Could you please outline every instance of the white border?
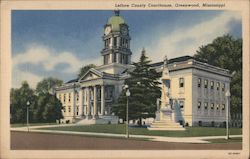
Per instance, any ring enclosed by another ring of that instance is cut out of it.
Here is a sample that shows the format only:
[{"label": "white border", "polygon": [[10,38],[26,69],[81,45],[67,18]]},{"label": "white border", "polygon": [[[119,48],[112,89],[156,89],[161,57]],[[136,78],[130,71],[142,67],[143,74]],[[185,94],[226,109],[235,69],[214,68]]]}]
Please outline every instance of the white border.
[{"label": "white border", "polygon": [[[14,1],[4,0],[0,1],[1,5],[1,45],[0,49],[1,75],[0,86],[1,90],[0,97],[0,119],[1,117],[0,124],[0,139],[1,143],[0,148],[0,158],[77,158],[151,158],[179,158],[183,157],[187,159],[190,158],[233,158],[231,159],[240,158],[249,158],[249,89],[249,30],[249,0],[227,1],[223,0],[213,1],[214,0],[206,1],[195,1],[185,0],[171,1],[161,0],[157,1],[139,0],[126,0],[128,1],[107,0],[103,1],[99,0],[45,0],[12,0]],[[243,120],[243,150],[230,151],[222,150],[201,150],[197,151],[193,150],[163,150],[159,151],[151,150],[144,151],[142,150],[138,151],[122,150],[104,150],[93,151],[85,150],[78,151],[72,150],[68,150],[34,151],[10,150],[10,134],[9,111],[9,104],[10,99],[9,96],[11,84],[11,26],[11,11],[16,9],[21,10],[53,9],[54,10],[83,10],[88,9],[112,10],[117,9],[114,4],[125,3],[129,4],[136,3],[138,4],[143,3],[160,3],[164,4],[169,3],[175,4],[176,2],[181,3],[201,3],[205,2],[210,3],[225,3],[225,7],[221,8],[191,8],[186,7],[172,8],[125,8],[118,8],[121,10],[179,10],[200,10],[204,9],[209,10],[235,10],[242,11],[243,27],[243,104],[243,113],[244,111]],[[230,152],[239,153],[238,155],[229,155]]]}]

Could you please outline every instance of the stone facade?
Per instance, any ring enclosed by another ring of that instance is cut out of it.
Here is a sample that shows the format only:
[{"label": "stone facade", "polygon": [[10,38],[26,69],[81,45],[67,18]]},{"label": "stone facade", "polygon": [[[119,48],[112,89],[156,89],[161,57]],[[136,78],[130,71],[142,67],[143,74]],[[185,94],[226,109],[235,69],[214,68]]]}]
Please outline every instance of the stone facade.
[{"label": "stone facade", "polygon": [[[168,65],[170,79],[171,95],[172,101],[177,102],[180,107],[180,111],[181,111],[179,119],[181,123],[191,126],[222,126],[226,119],[226,101],[225,92],[230,89],[230,79],[231,77],[228,70],[223,69],[194,60],[191,56],[185,56],[177,58],[173,59],[170,59]],[[160,71],[163,63],[152,64],[152,67]]]}]

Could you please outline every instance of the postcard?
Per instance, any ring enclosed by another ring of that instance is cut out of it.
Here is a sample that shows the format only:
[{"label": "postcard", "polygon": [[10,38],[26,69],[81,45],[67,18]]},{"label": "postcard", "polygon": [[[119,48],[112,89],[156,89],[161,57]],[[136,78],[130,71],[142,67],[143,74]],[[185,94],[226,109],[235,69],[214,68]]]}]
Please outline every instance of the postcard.
[{"label": "postcard", "polygon": [[249,1],[243,0],[238,2],[226,0],[218,1],[135,1],[57,0],[53,1],[31,0],[22,0],[18,1],[1,1],[1,114],[0,157],[8,159],[19,158],[235,158],[249,158],[249,44]]}]

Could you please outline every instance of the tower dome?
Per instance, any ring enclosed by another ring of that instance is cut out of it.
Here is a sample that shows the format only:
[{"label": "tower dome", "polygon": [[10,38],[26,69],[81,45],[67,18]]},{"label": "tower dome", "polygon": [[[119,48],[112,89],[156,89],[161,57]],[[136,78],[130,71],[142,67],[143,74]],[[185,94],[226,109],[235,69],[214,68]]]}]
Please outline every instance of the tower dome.
[{"label": "tower dome", "polygon": [[120,31],[120,25],[122,24],[126,24],[124,19],[119,15],[119,11],[117,9],[115,12],[115,15],[110,17],[108,20],[107,25],[111,25],[112,32],[113,31]]}]

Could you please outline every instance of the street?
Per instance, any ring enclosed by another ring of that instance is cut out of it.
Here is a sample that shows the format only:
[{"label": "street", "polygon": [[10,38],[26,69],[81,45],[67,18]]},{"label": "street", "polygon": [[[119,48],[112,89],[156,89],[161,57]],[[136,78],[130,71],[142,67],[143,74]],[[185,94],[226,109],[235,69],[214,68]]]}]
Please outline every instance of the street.
[{"label": "street", "polygon": [[242,149],[242,143],[231,143],[209,144],[202,144],[180,143],[160,142],[154,141],[149,141],[130,139],[115,138],[95,137],[76,135],[51,134],[45,133],[35,133],[19,132],[11,131],[11,149],[14,150],[238,150]]}]

